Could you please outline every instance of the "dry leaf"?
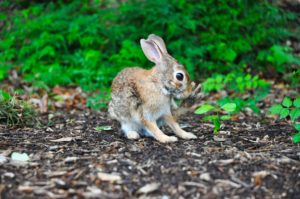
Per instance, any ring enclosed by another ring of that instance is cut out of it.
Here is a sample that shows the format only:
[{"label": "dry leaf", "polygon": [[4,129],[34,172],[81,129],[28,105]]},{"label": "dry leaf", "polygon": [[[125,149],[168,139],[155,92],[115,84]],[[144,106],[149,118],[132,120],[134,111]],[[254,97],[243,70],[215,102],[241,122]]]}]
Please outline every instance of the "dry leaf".
[{"label": "dry leaf", "polygon": [[267,175],[271,174],[267,171],[260,171],[258,172],[254,172],[253,175],[253,184],[256,186],[261,186],[262,184],[263,177],[264,179]]}]

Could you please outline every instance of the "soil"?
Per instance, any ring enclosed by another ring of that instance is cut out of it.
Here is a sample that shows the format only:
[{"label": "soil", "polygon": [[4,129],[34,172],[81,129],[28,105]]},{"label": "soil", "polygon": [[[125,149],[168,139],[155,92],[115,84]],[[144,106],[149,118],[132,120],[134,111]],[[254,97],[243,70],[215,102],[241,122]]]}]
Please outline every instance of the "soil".
[{"label": "soil", "polygon": [[[108,119],[107,113],[87,110],[79,110],[65,111],[61,110],[51,114],[45,114],[41,117],[48,124],[44,127],[38,128],[30,128],[10,129],[4,126],[0,126],[0,198],[135,198],[285,198],[299,198],[300,192],[300,151],[299,144],[292,143],[291,136],[295,131],[285,122],[275,121],[271,118],[254,116],[240,117],[233,121],[227,121],[218,136],[213,136],[211,124],[202,121],[199,115],[190,114],[183,117],[180,121],[186,131],[192,132],[199,137],[195,140],[180,140],[176,143],[162,144],[150,138],[143,138],[137,141],[132,141],[125,138],[120,131],[118,124]],[[29,161],[25,162],[13,160],[10,155],[14,152],[25,153],[29,155]],[[101,131],[94,128],[105,126],[112,127]],[[170,129],[164,127],[163,131],[171,135]]]}]

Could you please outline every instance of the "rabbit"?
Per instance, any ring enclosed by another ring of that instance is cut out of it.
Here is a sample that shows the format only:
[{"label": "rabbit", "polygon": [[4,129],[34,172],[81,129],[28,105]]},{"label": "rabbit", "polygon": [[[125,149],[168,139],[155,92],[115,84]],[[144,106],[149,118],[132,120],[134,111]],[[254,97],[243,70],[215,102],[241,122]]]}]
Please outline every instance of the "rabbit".
[{"label": "rabbit", "polygon": [[151,33],[147,39],[140,39],[140,45],[145,55],[150,61],[156,63],[152,69],[147,70],[137,67],[132,67],[126,68],[119,72],[112,82],[111,91],[111,100],[109,104],[108,110],[110,117],[120,122],[122,130],[128,139],[139,139],[141,135],[150,136],[162,143],[177,142],[178,138],[174,136],[168,136],[161,131],[158,125],[159,121],[165,122],[174,132],[177,136],[183,139],[196,139],[197,136],[189,132],[183,130],[176,121],[176,117],[189,109],[182,110],[175,118],[173,115],[178,109],[174,100],[175,98],[180,100],[193,98],[199,90],[199,86],[195,89],[195,83],[191,81],[188,73],[182,64],[181,64],[168,53],[163,39]]}]

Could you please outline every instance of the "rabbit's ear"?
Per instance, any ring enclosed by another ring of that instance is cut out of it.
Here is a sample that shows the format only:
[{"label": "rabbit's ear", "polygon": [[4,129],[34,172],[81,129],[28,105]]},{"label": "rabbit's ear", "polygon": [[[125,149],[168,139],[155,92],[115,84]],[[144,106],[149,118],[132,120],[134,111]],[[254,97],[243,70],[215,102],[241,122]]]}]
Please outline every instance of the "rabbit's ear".
[{"label": "rabbit's ear", "polygon": [[155,43],[160,49],[164,54],[168,54],[165,43],[164,42],[162,38],[154,34],[150,34],[148,37],[148,39]]},{"label": "rabbit's ear", "polygon": [[151,61],[157,64],[161,63],[162,61],[162,53],[159,48],[156,44],[148,40],[142,39],[141,38],[140,42],[142,49],[147,58]]}]

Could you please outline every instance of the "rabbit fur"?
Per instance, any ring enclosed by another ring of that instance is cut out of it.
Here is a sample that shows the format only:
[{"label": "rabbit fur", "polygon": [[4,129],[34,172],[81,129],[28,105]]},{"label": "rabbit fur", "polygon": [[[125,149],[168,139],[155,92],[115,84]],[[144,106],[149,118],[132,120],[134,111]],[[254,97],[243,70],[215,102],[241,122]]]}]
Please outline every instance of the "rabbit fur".
[{"label": "rabbit fur", "polygon": [[194,139],[198,138],[194,134],[187,132],[180,128],[173,114],[177,109],[174,99],[186,99],[196,94],[200,87],[195,88],[195,83],[190,80],[189,75],[185,68],[178,61],[168,54],[164,41],[158,36],[152,34],[146,39],[140,39],[141,47],[146,57],[156,65],[151,69],[147,70],[137,67],[131,67],[123,69],[113,80],[112,85],[111,99],[108,110],[111,117],[120,122],[122,130],[128,139],[138,139],[142,135],[150,136],[163,143],[175,142],[179,139],[174,136],[169,136],[163,133],[159,128],[158,123],[164,122],[169,126],[178,137],[185,139]]}]

